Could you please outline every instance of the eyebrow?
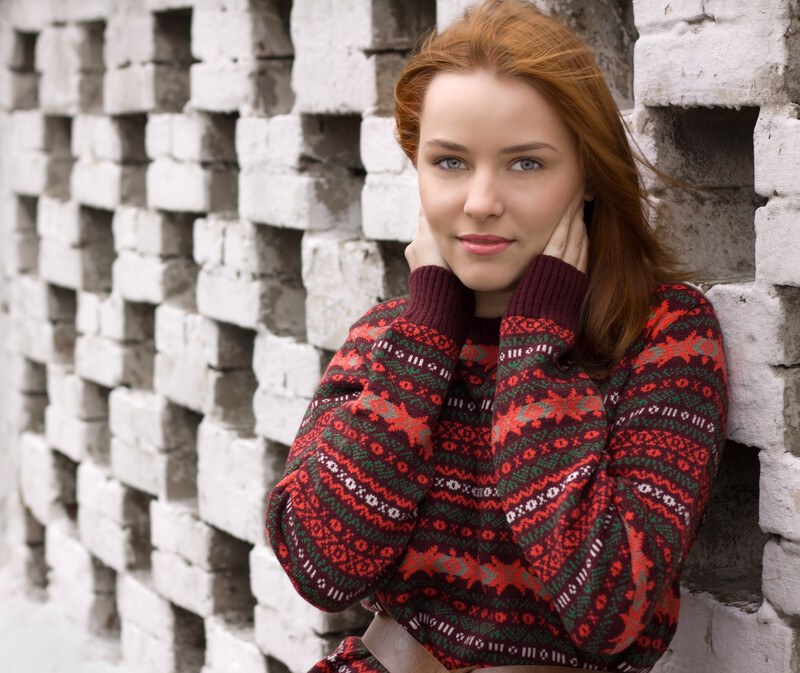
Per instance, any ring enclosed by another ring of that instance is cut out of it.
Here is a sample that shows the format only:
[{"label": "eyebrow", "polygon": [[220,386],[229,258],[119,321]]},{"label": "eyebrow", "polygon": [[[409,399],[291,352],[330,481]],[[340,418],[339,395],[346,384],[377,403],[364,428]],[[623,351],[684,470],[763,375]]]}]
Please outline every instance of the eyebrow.
[{"label": "eyebrow", "polygon": [[[508,147],[501,149],[500,154],[514,154],[527,151],[547,149],[558,153],[557,149],[551,145],[543,142],[532,142]],[[425,142],[424,147],[433,146],[457,152],[468,152],[467,148],[459,144],[440,139],[433,139]]]}]

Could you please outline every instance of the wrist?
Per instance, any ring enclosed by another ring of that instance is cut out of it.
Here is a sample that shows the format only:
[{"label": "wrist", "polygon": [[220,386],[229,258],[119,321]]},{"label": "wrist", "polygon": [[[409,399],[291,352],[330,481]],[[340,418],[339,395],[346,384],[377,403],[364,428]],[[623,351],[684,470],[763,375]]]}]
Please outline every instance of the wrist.
[{"label": "wrist", "polygon": [[588,289],[588,276],[573,266],[558,258],[547,255],[538,255],[532,262],[515,289],[506,309],[505,316],[518,315],[532,317],[546,317],[574,331],[576,327],[579,309]]},{"label": "wrist", "polygon": [[441,333],[451,337],[458,343],[464,342],[474,310],[474,295],[449,269],[436,265],[426,265],[413,270],[409,276],[410,300],[403,317],[410,322],[430,327]]}]

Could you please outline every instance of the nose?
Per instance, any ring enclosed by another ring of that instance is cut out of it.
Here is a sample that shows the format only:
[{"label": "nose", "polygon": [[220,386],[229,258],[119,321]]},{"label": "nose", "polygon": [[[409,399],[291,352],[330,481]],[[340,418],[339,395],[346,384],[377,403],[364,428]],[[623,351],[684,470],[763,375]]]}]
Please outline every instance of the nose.
[{"label": "nose", "polygon": [[492,217],[496,217],[502,214],[503,206],[501,197],[495,176],[489,171],[476,172],[470,181],[463,208],[463,212],[473,219],[480,222]]}]

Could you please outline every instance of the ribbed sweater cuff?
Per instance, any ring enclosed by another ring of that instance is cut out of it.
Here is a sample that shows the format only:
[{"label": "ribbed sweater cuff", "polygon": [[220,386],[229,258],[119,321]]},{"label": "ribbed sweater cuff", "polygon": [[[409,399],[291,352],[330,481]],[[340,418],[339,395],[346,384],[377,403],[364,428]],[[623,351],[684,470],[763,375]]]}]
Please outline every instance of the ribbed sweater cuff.
[{"label": "ribbed sweater cuff", "polygon": [[517,286],[506,308],[505,316],[517,315],[531,317],[545,317],[551,319],[565,327],[574,330],[577,324],[578,310],[588,288],[588,276],[573,266],[558,258],[547,255],[540,255],[535,258]]},{"label": "ribbed sweater cuff", "polygon": [[416,268],[409,276],[410,299],[404,315],[405,319],[413,323],[427,326],[454,339],[457,343],[462,344],[465,340],[474,311],[474,295],[450,270],[434,265]]}]

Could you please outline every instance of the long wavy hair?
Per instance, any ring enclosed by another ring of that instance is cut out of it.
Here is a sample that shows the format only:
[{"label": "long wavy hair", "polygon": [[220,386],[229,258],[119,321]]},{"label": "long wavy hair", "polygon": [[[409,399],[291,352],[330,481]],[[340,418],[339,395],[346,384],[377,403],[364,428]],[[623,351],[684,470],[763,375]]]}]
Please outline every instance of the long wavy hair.
[{"label": "long wavy hair", "polygon": [[631,151],[620,113],[607,84],[588,47],[569,28],[540,12],[525,0],[487,0],[438,33],[433,32],[417,47],[399,76],[395,89],[395,114],[399,144],[416,166],[423,101],[431,80],[440,72],[487,71],[495,75],[516,78],[531,84],[549,101],[576,137],[582,164],[596,198],[585,210],[589,241],[588,292],[580,309],[576,343],[570,355],[593,378],[606,377],[640,333],[648,317],[651,291],[657,283],[682,280],[687,277],[664,244],[659,241],[647,220],[648,199],[637,165],[666,176]]}]

